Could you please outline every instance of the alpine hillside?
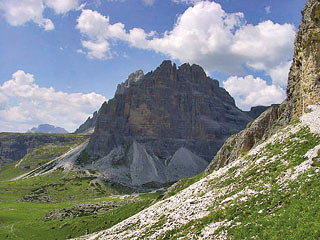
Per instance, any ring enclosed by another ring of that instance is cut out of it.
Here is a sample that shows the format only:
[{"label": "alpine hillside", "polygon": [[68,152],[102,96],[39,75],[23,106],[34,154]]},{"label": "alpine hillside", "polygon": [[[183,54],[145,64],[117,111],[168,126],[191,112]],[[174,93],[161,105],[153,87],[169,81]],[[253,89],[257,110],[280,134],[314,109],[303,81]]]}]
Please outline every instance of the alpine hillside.
[{"label": "alpine hillside", "polygon": [[295,54],[288,81],[287,98],[281,106],[274,106],[265,112],[248,126],[245,130],[228,139],[206,171],[191,179],[184,179],[175,184],[167,191],[163,200],[105,231],[85,236],[79,239],[318,239],[320,235],[320,204],[319,200],[320,188],[320,135],[319,70],[318,65],[320,60],[317,51],[319,43],[318,38],[318,31],[320,3],[316,0],[308,0],[302,13],[303,19],[298,31],[295,43]]}]

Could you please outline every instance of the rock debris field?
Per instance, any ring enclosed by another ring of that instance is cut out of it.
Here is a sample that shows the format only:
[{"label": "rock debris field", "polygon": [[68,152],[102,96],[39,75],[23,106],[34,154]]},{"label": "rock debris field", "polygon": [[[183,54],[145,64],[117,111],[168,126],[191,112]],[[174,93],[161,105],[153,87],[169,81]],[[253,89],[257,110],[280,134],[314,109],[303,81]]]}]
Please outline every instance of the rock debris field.
[{"label": "rock debris field", "polygon": [[[210,216],[217,211],[247,202],[251,198],[255,198],[259,195],[267,196],[273,183],[263,176],[269,172],[270,165],[277,163],[278,167],[284,169],[277,175],[276,179],[279,184],[279,191],[290,191],[288,186],[290,181],[297,180],[299,176],[306,174],[310,178],[315,174],[309,174],[313,162],[317,155],[320,148],[319,140],[320,128],[320,104],[308,107],[308,112],[302,116],[299,123],[293,124],[281,129],[266,141],[252,149],[251,151],[225,167],[211,173],[192,185],[173,196],[157,203],[107,230],[82,237],[78,239],[162,239],[166,237],[180,236],[189,239],[227,239],[229,235],[228,230],[242,225],[241,216],[237,217],[232,220],[211,221],[205,221]],[[316,140],[302,157],[303,161],[293,164],[288,156],[292,148],[304,141],[303,137],[312,134]],[[278,152],[273,151],[276,146],[281,146],[282,151]],[[257,175],[248,177],[248,171],[254,171]],[[296,134],[300,134],[302,139],[297,139]],[[267,209],[271,214],[276,209]],[[266,210],[261,208],[258,213],[262,213]],[[319,173],[319,168],[315,168],[315,172]],[[249,181],[255,176],[255,181]],[[198,231],[191,231],[197,227]]]}]

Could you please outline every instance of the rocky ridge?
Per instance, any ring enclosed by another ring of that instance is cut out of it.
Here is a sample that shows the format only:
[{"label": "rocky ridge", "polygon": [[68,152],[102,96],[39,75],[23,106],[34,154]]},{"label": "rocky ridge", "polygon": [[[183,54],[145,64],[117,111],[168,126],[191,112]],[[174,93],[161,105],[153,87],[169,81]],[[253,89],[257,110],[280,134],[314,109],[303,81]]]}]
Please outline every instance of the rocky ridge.
[{"label": "rocky ridge", "polygon": [[288,124],[289,122],[299,118],[305,111],[307,106],[320,102],[320,73],[319,69],[320,47],[320,33],[319,29],[320,23],[320,3],[316,0],[308,0],[302,13],[302,21],[296,36],[293,62],[289,73],[287,91],[287,99],[279,106],[274,106],[257,119],[244,130],[238,134],[229,139],[221,148],[212,161],[207,170],[210,171],[216,167],[224,166],[235,159],[243,153],[248,151],[254,146],[262,142],[274,133],[278,129]]},{"label": "rocky ridge", "polygon": [[97,119],[98,115],[98,113],[99,112],[95,111],[92,117],[88,117],[88,119],[82,124],[79,127],[75,132],[77,134],[89,134],[93,133],[95,124],[96,124]]},{"label": "rocky ridge", "polygon": [[177,68],[171,61],[164,61],[156,70],[145,75],[140,71],[130,75],[127,81],[119,86],[114,98],[103,104],[99,112],[95,126],[95,130],[91,137],[86,151],[91,159],[86,168],[99,170],[105,178],[127,185],[134,186],[152,183],[164,183],[176,181],[181,178],[194,176],[206,168],[212,158],[228,137],[244,128],[253,118],[247,113],[242,111],[235,106],[235,102],[225,89],[221,88],[217,80],[213,80],[207,77],[203,69],[197,65],[184,64]]},{"label": "rocky ridge", "polygon": [[52,125],[48,124],[41,124],[37,126],[39,127],[35,127],[27,131],[27,133],[44,133],[61,134],[65,134],[69,132],[65,130],[66,129],[60,127],[56,127]]},{"label": "rocky ridge", "polygon": [[33,150],[42,145],[52,143],[69,143],[74,141],[78,138],[66,135],[44,134],[32,134],[4,133],[0,133],[0,166],[8,164],[21,159],[27,154],[32,152]]}]

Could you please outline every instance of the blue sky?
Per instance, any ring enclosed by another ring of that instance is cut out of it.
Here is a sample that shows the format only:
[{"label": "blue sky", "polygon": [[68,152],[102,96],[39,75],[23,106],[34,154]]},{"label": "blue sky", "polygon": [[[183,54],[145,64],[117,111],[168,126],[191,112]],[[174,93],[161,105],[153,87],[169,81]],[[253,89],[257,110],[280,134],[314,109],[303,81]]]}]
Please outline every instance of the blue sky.
[{"label": "blue sky", "polygon": [[306,1],[300,0],[220,0],[212,1],[178,0],[0,0],[0,131],[24,131],[43,122],[63,127],[71,132],[94,111],[99,109],[102,102],[113,97],[117,84],[125,80],[130,73],[142,68],[145,73],[156,68],[165,59],[170,59],[179,64],[184,62],[195,63],[203,66],[208,75],[219,80],[235,99],[238,106],[245,110],[255,105],[279,103],[285,98],[286,79],[292,59],[294,36],[301,19],[301,12]]}]

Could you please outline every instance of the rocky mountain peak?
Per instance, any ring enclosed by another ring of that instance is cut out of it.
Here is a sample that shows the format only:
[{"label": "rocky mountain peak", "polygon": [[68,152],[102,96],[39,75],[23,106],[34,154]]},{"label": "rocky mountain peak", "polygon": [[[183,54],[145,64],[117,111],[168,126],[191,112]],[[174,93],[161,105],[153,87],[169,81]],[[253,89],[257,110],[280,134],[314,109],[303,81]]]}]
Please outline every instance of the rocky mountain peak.
[{"label": "rocky mountain peak", "polygon": [[130,74],[125,82],[122,83],[117,86],[116,95],[124,93],[125,89],[129,88],[131,85],[137,82],[143,78],[144,77],[144,73],[143,70],[140,69],[135,72]]},{"label": "rocky mountain peak", "polygon": [[[119,87],[114,98],[103,104],[98,115],[94,132],[87,147],[86,151],[96,164],[90,164],[104,170],[107,177],[114,181],[129,185],[141,185],[151,182],[165,183],[175,181],[183,177],[190,177],[202,171],[209,163],[212,157],[216,153],[227,137],[243,129],[252,118],[246,113],[237,108],[233,99],[226,90],[220,87],[218,81],[206,76],[205,71],[198,65],[184,64],[177,68],[175,64],[168,60],[163,62],[157,69],[142,76],[139,72],[135,74]],[[186,160],[190,166],[196,166],[184,172],[178,169],[185,169]],[[151,168],[154,173],[150,175]],[[139,176],[139,181],[134,180]]]},{"label": "rocky mountain peak", "polygon": [[41,124],[37,126],[39,127],[34,127],[26,132],[29,133],[48,133],[59,134],[63,134],[68,133],[64,128],[58,127],[48,124]]}]

